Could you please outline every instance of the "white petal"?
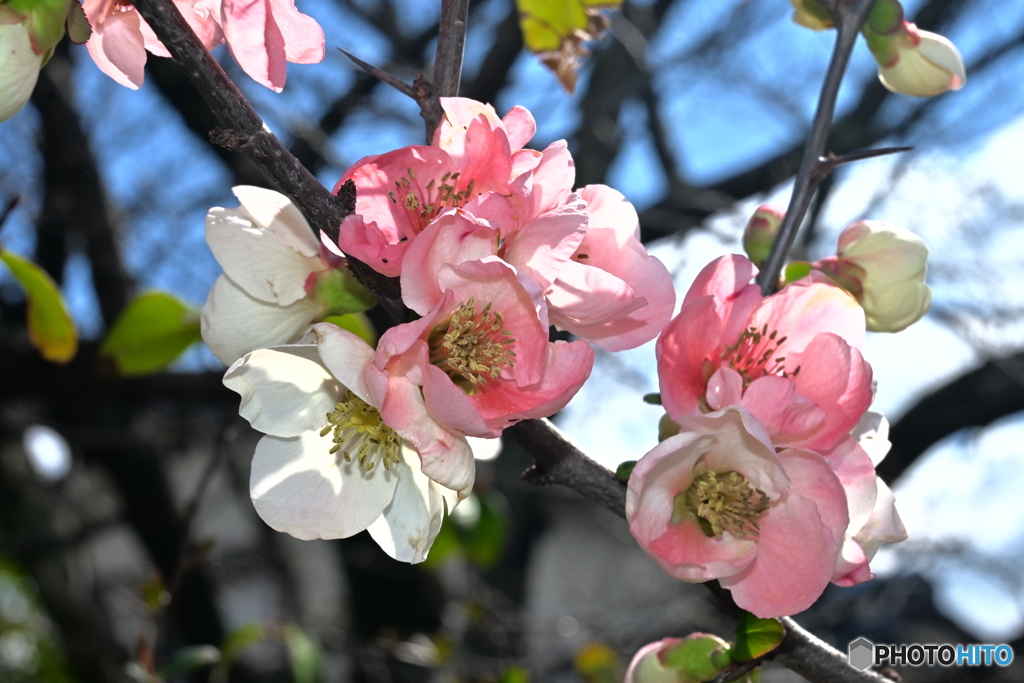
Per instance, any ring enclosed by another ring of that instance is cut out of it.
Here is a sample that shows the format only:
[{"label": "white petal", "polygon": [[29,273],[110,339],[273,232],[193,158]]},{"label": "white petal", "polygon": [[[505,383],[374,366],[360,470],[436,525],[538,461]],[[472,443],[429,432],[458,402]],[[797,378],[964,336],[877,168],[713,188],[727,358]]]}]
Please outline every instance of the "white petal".
[{"label": "white petal", "polygon": [[231,189],[245,209],[258,225],[263,226],[283,243],[301,254],[310,257],[319,257],[319,244],[315,234],[297,207],[284,195],[271,190],[250,186],[237,186]]},{"label": "white petal", "polygon": [[336,463],[336,455],[328,453],[332,443],[328,437],[320,437],[317,432],[307,432],[300,436],[286,439],[266,435],[257,446],[252,465],[250,485],[250,494],[258,514],[271,527],[302,539],[349,537],[367,528],[390,503],[399,479],[395,472],[376,467],[368,473],[363,472],[356,461]]},{"label": "white petal", "polygon": [[309,274],[324,269],[318,256],[306,256],[280,240],[278,235],[258,225],[243,208],[231,209],[215,207],[208,212],[206,223],[206,239],[214,255],[226,274],[247,293],[260,300],[286,305],[306,297],[305,284]]},{"label": "white petal", "polygon": [[391,468],[398,471],[398,482],[392,501],[381,516],[369,526],[368,531],[381,548],[390,556],[399,561],[417,563],[426,559],[428,551],[439,531],[444,513],[443,487],[421,473],[418,455],[406,446],[402,453],[402,463]]},{"label": "white petal", "polygon": [[[236,362],[226,373],[223,381],[225,386],[241,395],[240,414],[258,431],[281,437],[294,437],[308,431],[318,432],[328,424],[326,416],[340,399],[345,390],[319,360],[315,345],[309,344],[255,350]],[[333,444],[325,438],[327,447]]]},{"label": "white petal", "polygon": [[201,311],[201,327],[203,339],[212,352],[223,362],[229,365],[246,353],[257,348],[279,345],[296,341],[303,335],[311,323],[321,318],[326,311],[325,307],[308,299],[301,299],[287,306],[264,302],[250,296],[226,276],[222,275],[216,281]]},{"label": "white petal", "polygon": [[377,407],[371,397],[363,373],[368,364],[373,360],[375,352],[366,342],[350,332],[330,323],[322,323],[314,326],[313,330],[315,334],[320,358],[334,376],[360,398],[369,404]]},{"label": "white petal", "polygon": [[0,70],[0,122],[10,118],[20,110],[29,99],[36,83],[42,64],[42,56],[33,51],[25,23],[0,25],[0,56],[2,63]]}]

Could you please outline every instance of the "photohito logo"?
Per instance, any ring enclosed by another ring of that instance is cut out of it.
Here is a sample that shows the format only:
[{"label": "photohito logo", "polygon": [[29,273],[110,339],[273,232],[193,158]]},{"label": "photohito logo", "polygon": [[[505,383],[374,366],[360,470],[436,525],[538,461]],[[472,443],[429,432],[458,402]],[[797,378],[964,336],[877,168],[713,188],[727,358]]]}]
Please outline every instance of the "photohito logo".
[{"label": "photohito logo", "polygon": [[873,665],[916,666],[928,665],[953,666],[1007,666],[1012,663],[1014,656],[1013,648],[1006,644],[911,644],[907,645],[885,644],[876,645],[862,636],[848,644],[848,660],[851,666],[859,670],[865,670]]}]

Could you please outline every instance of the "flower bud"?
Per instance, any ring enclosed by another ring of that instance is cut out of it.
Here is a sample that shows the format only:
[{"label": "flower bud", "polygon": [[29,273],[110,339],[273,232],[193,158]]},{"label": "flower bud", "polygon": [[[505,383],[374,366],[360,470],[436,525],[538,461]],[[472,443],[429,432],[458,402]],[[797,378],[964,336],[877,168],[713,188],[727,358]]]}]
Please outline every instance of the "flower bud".
[{"label": "flower bud", "polygon": [[782,208],[774,205],[766,204],[759,207],[750,218],[746,226],[743,237],[743,243],[744,249],[749,258],[759,268],[767,258],[771,250],[785,214]]},{"label": "flower bud", "polygon": [[794,9],[792,20],[799,25],[817,31],[828,29],[833,27],[832,19],[827,9],[817,0],[791,0]]},{"label": "flower bud", "polygon": [[879,34],[867,26],[862,30],[879,65],[879,78],[886,88],[897,93],[918,97],[930,97],[961,88],[966,82],[965,66],[957,49],[947,38],[940,35],[920,30],[913,24],[904,21],[899,29],[890,34]]},{"label": "flower bud", "polygon": [[668,638],[646,645],[638,651],[631,662],[625,678],[625,683],[702,683],[713,680],[724,668],[730,665],[729,643],[714,635],[701,633],[694,633],[682,639]]},{"label": "flower bud", "polygon": [[860,221],[849,226],[840,234],[836,256],[823,259],[813,264],[815,268],[825,273],[853,295],[864,308],[868,329],[872,331],[897,332],[904,329],[924,315],[930,306],[931,292],[925,281],[928,250],[922,239],[910,232],[879,221]]}]

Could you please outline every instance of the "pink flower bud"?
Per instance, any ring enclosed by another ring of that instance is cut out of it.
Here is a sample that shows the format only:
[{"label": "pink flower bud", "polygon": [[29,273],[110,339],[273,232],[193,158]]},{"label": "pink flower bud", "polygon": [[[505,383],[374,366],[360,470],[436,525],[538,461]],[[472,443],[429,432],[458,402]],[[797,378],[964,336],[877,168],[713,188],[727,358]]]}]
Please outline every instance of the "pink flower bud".
[{"label": "pink flower bud", "polygon": [[713,680],[731,661],[729,654],[730,644],[716,636],[697,632],[683,638],[666,638],[643,647],[635,655],[626,674],[625,683],[702,683]]},{"label": "pink flower bud", "polygon": [[767,259],[786,213],[782,208],[775,205],[766,204],[759,207],[751,217],[746,226],[743,238],[744,249],[751,261],[758,267]]}]

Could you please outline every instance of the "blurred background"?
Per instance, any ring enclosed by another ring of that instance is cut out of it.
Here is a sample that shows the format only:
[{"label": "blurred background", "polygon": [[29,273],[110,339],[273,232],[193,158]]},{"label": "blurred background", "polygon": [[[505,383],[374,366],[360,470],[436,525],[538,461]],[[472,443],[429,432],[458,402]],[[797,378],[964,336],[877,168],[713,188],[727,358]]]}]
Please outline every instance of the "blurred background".
[{"label": "blurred background", "polygon": [[[237,415],[237,397],[219,383],[224,367],[199,344],[167,372],[126,380],[96,353],[105,333],[134,296],[155,287],[200,306],[220,270],[203,239],[204,214],[211,206],[235,206],[231,185],[270,185],[244,157],[209,144],[207,133],[219,124],[174,62],[150,56],[143,89],[122,89],[96,69],[84,48],[64,43],[42,73],[30,105],[0,128],[0,205],[20,199],[0,228],[3,247],[38,261],[62,286],[84,341],[77,357],[65,367],[47,364],[27,342],[24,296],[6,274],[0,275],[0,682],[142,680],[140,663],[186,670],[185,679],[215,681],[495,681],[617,681],[634,650],[650,640],[702,630],[729,637],[734,625],[705,588],[672,581],[638,550],[622,520],[569,491],[527,486],[518,479],[530,461],[510,439],[496,458],[479,461],[475,495],[448,520],[425,565],[396,564],[364,534],[344,541],[301,542],[268,529],[255,515],[248,497],[249,462],[258,436]],[[880,643],[1008,643],[1024,655],[1024,270],[1024,5],[996,0],[914,0],[905,2],[908,18],[958,44],[968,69],[968,85],[959,92],[924,101],[890,94],[877,81],[875,62],[861,41],[853,55],[828,149],[838,154],[879,146],[912,145],[912,152],[842,168],[823,183],[793,256],[816,259],[832,253],[839,230],[860,217],[890,221],[920,234],[931,247],[932,312],[903,334],[870,336],[865,353],[879,381],[873,409],[889,415],[893,449],[878,471],[893,488],[911,540],[878,556],[879,579],[851,589],[832,588],[798,621],[842,650],[859,635]],[[513,0],[472,1],[462,95],[495,104],[500,114],[517,103],[530,109],[539,123],[533,149],[565,137],[576,160],[577,186],[603,181],[627,194],[639,211],[644,242],[672,269],[680,294],[709,259],[736,250],[748,215],[763,201],[785,204],[835,36],[794,26],[786,0],[629,0],[585,65],[573,97],[523,47]],[[323,65],[289,66],[287,87],[279,96],[247,79],[223,50],[217,56],[277,135],[329,187],[358,158],[424,140],[416,104],[352,67],[338,47],[405,79],[431,72],[440,3],[405,0],[299,0],[324,28],[329,51]],[[556,421],[594,458],[611,468],[654,447],[660,410],[640,398],[657,387],[652,344],[623,354],[599,353],[593,378]],[[1024,681],[1024,660],[1007,667],[901,669],[906,681]],[[765,682],[799,680],[785,669],[768,667]]]}]

